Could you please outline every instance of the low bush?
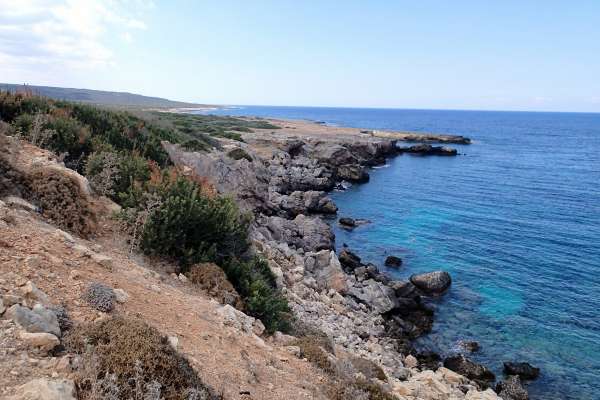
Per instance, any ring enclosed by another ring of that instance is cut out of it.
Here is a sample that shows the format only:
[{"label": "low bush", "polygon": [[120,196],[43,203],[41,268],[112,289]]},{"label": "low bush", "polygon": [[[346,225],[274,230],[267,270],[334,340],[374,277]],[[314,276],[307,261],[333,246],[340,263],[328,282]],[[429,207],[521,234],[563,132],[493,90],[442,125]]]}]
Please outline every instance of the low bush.
[{"label": "low bush", "polygon": [[266,261],[258,257],[255,257],[248,260],[241,260],[237,258],[232,258],[222,263],[222,267],[230,280],[242,297],[245,303],[245,312],[252,316],[261,320],[265,326],[267,332],[272,333],[278,330],[284,332],[290,331],[290,310],[287,301],[276,288],[275,278]]},{"label": "low bush", "polygon": [[291,344],[300,347],[301,356],[317,366],[321,369],[329,374],[333,374],[337,371],[335,365],[330,358],[330,351],[327,347],[331,346],[329,340],[325,340],[320,336],[305,336],[297,339]]},{"label": "low bush", "polygon": [[93,395],[108,391],[118,399],[146,398],[141,394],[154,393],[157,399],[172,400],[215,400],[222,399],[212,389],[203,383],[187,360],[169,345],[168,340],[155,329],[139,319],[118,316],[71,329],[63,341],[67,350],[82,356],[85,367],[78,375],[75,381],[81,399],[94,399]]},{"label": "low bush", "polygon": [[243,254],[249,247],[247,232],[250,218],[240,214],[236,204],[231,198],[207,195],[198,184],[182,176],[165,173],[156,191],[162,199],[162,204],[150,217],[142,236],[141,248],[148,254],[167,256],[177,260],[186,273],[191,264],[205,261],[220,262],[230,257]]},{"label": "low bush", "polygon": [[214,263],[201,263],[192,266],[188,271],[187,276],[190,282],[207,292],[210,296],[216,299],[223,304],[228,304],[233,306],[240,310],[243,310],[243,303],[240,296],[227,277],[223,270]]},{"label": "low bush", "polygon": [[94,214],[81,187],[74,177],[69,177],[63,174],[44,169],[34,170],[27,177],[27,184],[36,201],[40,206],[44,215],[55,223],[60,227],[74,232],[84,237],[88,237],[96,230],[97,222]]},{"label": "low bush", "polygon": [[83,295],[83,299],[90,305],[96,309],[103,312],[109,312],[113,309],[116,298],[115,294],[113,289],[101,283],[94,282],[89,284],[86,290]]}]

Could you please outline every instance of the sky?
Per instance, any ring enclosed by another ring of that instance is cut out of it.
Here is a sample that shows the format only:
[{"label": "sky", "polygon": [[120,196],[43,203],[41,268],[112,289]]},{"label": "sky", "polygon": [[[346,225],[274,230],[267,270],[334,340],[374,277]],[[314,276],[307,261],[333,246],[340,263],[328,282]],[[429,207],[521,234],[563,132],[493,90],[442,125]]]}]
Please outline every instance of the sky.
[{"label": "sky", "polygon": [[600,0],[461,1],[307,0],[302,1],[106,0],[0,0],[0,82],[124,91],[199,103],[214,104],[365,107],[448,109],[527,110],[600,112]]}]

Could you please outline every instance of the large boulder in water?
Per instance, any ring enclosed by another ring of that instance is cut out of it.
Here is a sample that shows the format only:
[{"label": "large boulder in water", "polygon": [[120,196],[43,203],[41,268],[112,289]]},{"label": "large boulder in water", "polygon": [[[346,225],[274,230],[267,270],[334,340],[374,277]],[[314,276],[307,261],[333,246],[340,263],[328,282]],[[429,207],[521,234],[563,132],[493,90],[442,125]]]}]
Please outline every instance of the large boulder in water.
[{"label": "large boulder in water", "polygon": [[529,399],[527,390],[523,386],[520,378],[516,375],[508,376],[504,381],[497,383],[495,390],[498,395],[504,400],[527,400]]},{"label": "large boulder in water", "polygon": [[540,373],[540,369],[532,366],[528,363],[524,362],[503,362],[504,369],[505,375],[518,375],[522,379],[529,380],[533,380],[537,378]]},{"label": "large boulder in water", "polygon": [[495,375],[486,367],[470,360],[460,353],[459,355],[449,357],[444,360],[444,367],[445,367],[466,377],[474,381],[483,388],[488,387],[490,383],[495,380]]},{"label": "large boulder in water", "polygon": [[451,278],[449,273],[445,271],[435,271],[430,273],[416,274],[411,276],[410,280],[416,287],[422,291],[427,294],[440,294],[444,292],[451,284]]}]

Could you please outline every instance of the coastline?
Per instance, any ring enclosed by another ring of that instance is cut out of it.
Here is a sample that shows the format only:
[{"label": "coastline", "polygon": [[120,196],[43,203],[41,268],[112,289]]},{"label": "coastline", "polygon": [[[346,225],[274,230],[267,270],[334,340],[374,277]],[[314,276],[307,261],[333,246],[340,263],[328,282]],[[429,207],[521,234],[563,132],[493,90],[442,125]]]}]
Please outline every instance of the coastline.
[{"label": "coastline", "polygon": [[[223,139],[223,152],[207,154],[185,152],[177,146],[165,145],[174,164],[202,173],[212,179],[219,192],[233,196],[243,208],[255,214],[251,235],[256,251],[266,258],[277,279],[277,284],[289,301],[295,315],[305,323],[323,331],[343,350],[378,363],[392,380],[393,393],[410,398],[420,391],[432,390],[431,385],[423,382],[423,373],[446,388],[456,398],[498,398],[489,387],[496,378],[488,369],[465,358],[442,363],[440,356],[429,352],[417,353],[411,344],[412,340],[430,331],[433,323],[433,310],[428,305],[428,298],[442,295],[449,285],[449,277],[442,287],[436,286],[440,273],[395,282],[371,265],[362,263],[359,256],[347,249],[335,254],[335,239],[330,227],[322,219],[336,214],[337,208],[327,194],[342,182],[364,183],[369,180],[368,168],[384,164],[387,158],[399,155],[397,141],[413,141],[414,137],[407,133],[399,139],[363,134],[359,128],[333,127],[313,122],[260,118],[282,127],[278,129],[258,129],[243,134],[244,143]],[[465,140],[463,136],[423,135],[429,141]],[[242,149],[249,157],[233,160],[227,156],[232,149]],[[450,378],[446,375],[458,372],[461,376]]]}]

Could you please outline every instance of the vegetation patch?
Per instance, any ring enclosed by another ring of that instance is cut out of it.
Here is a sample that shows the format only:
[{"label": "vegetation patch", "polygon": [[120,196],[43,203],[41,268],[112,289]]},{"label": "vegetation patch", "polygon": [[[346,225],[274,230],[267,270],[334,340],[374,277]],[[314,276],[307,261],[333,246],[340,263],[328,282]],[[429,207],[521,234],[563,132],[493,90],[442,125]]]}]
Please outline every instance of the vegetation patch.
[{"label": "vegetation patch", "polygon": [[71,329],[63,341],[67,350],[82,356],[84,367],[79,373],[75,381],[81,398],[86,400],[99,398],[124,399],[152,398],[170,400],[205,400],[222,399],[212,389],[203,383],[187,360],[168,344],[168,340],[155,329],[139,319],[119,317],[112,318]]},{"label": "vegetation patch", "polygon": [[244,149],[240,148],[235,148],[228,152],[227,155],[231,158],[235,160],[238,160],[245,159],[250,162],[254,162],[252,158]]},{"label": "vegetation patch", "polygon": [[233,286],[229,281],[223,270],[214,263],[201,263],[192,266],[187,274],[188,279],[195,285],[199,287],[221,303],[231,305],[243,311],[243,303],[239,295]]}]

